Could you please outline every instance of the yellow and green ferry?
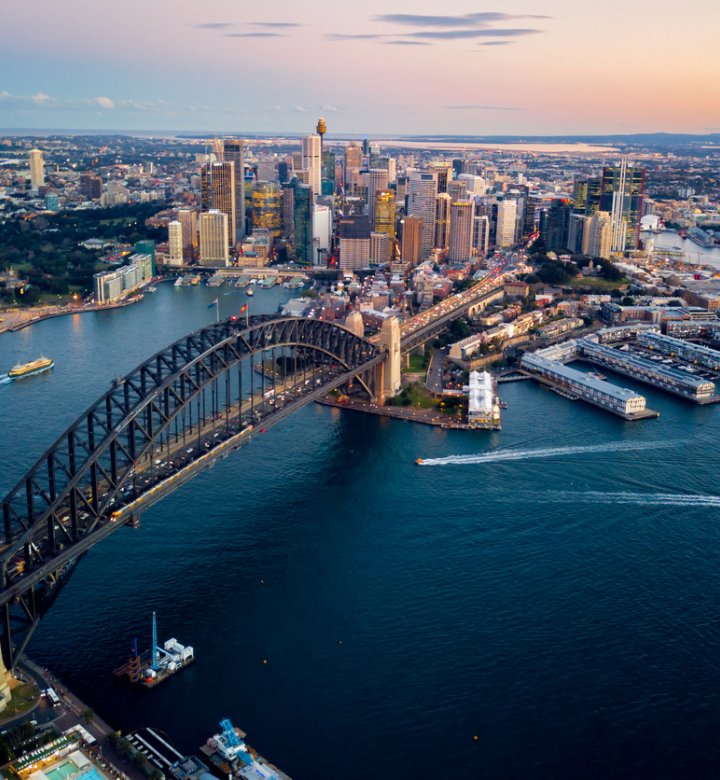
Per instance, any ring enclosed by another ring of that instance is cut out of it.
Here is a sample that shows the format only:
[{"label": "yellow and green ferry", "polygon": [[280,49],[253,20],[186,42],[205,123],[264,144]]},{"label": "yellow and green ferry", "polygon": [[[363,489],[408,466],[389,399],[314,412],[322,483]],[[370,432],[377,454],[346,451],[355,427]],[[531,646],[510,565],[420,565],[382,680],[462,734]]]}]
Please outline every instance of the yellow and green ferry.
[{"label": "yellow and green ferry", "polygon": [[18,379],[46,371],[53,368],[54,364],[53,360],[45,357],[41,357],[33,361],[23,364],[17,364],[9,371],[8,376],[11,379]]}]

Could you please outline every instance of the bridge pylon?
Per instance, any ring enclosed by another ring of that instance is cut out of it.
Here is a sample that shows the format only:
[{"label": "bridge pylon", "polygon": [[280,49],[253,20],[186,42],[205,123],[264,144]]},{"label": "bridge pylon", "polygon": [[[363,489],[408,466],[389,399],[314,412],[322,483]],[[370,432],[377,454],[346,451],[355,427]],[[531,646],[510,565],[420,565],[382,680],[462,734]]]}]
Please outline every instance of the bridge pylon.
[{"label": "bridge pylon", "polygon": [[379,403],[384,403],[387,398],[395,396],[400,390],[401,386],[401,337],[399,321],[397,317],[389,317],[384,321],[380,334],[380,342],[386,351],[386,358],[376,369],[375,387],[378,388],[377,399]]}]

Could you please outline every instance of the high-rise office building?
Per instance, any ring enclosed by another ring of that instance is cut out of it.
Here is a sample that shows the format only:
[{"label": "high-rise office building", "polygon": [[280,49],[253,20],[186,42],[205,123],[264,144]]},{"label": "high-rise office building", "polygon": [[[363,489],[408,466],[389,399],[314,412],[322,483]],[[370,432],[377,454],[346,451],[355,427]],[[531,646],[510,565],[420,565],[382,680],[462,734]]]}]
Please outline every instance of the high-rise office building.
[{"label": "high-rise office building", "polygon": [[408,184],[407,211],[408,216],[421,217],[423,221],[422,228],[422,254],[423,258],[429,254],[433,247],[435,239],[435,218],[437,187],[437,174],[433,172],[424,172],[414,171],[410,173]]},{"label": "high-rise office building", "polygon": [[89,199],[99,199],[102,195],[102,185],[103,183],[101,177],[92,173],[83,173],[80,175],[79,186],[78,187],[80,194]]},{"label": "high-rise office building", "polygon": [[199,217],[200,249],[200,264],[210,266],[228,266],[229,252],[229,246],[228,215],[220,210],[212,210],[201,213]]},{"label": "high-rise office building", "polygon": [[464,179],[457,179],[448,182],[447,188],[447,192],[453,200],[465,199],[468,194],[468,182]]},{"label": "high-rise office building", "polygon": [[542,212],[540,227],[540,233],[546,249],[559,254],[568,248],[568,235],[572,206],[570,202],[562,199],[554,199],[549,208]]},{"label": "high-rise office building", "polygon": [[403,219],[402,227],[401,260],[407,266],[414,267],[419,264],[422,258],[423,225],[423,221],[422,217],[412,216],[408,216]]},{"label": "high-rise office building", "polygon": [[592,257],[609,259],[612,250],[613,236],[613,226],[610,212],[598,211],[586,220],[585,226],[585,230],[582,249],[584,254],[588,254]]},{"label": "high-rise office building", "polygon": [[471,259],[473,246],[474,212],[474,200],[470,199],[454,200],[450,208],[450,223],[448,257],[449,262],[463,262]]},{"label": "high-rise office building", "polygon": [[574,213],[570,215],[568,230],[567,249],[574,254],[580,254],[583,250],[583,242],[586,225],[588,218],[583,214],[578,214]]},{"label": "high-rise office building", "polygon": [[496,232],[495,242],[498,247],[510,247],[516,242],[517,216],[517,199],[506,198],[498,203],[497,209]]},{"label": "high-rise office building", "polygon": [[645,196],[645,169],[627,165],[627,159],[623,157],[620,166],[603,168],[600,203],[599,210],[610,211],[613,228],[612,250],[620,252],[636,249],[639,245],[640,223],[643,212],[643,203]]},{"label": "high-rise office building", "polygon": [[313,192],[309,185],[302,183],[296,178],[291,181],[293,193],[293,242],[298,262],[305,264],[313,264],[315,260],[315,254],[313,240],[313,222],[314,200]]},{"label": "high-rise office building", "polygon": [[376,232],[387,234],[392,242],[396,239],[396,200],[394,191],[386,189],[375,192],[374,211],[374,228]]},{"label": "high-rise office building", "polygon": [[490,218],[485,214],[476,214],[474,219],[473,240],[473,248],[475,253],[480,256],[486,256],[488,252],[490,244]]},{"label": "high-rise office building", "polygon": [[375,206],[376,192],[388,189],[388,172],[384,169],[370,169],[364,173],[364,177],[367,190],[368,213],[371,229],[374,229],[375,219]]},{"label": "high-rise office building", "polygon": [[361,169],[363,153],[360,145],[355,142],[351,142],[346,148],[345,153],[345,182],[346,184],[350,182],[353,173],[357,173]]},{"label": "high-rise office building", "polygon": [[236,201],[235,168],[234,162],[225,161],[203,165],[201,169],[201,194],[203,210],[217,210],[227,215],[228,237],[228,246],[234,246],[236,239]]},{"label": "high-rise office building", "polygon": [[312,229],[313,251],[313,265],[327,265],[327,260],[330,254],[331,244],[332,218],[332,211],[328,206],[316,204],[313,210]]},{"label": "high-rise office building", "polygon": [[177,220],[181,223],[182,231],[183,251],[185,260],[192,260],[196,257],[198,248],[198,239],[197,212],[193,209],[178,209]]},{"label": "high-rise office building", "polygon": [[390,262],[391,258],[391,244],[389,236],[385,233],[373,231],[370,235],[370,240],[369,263],[384,265]]},{"label": "high-rise office building", "polygon": [[29,153],[29,161],[31,185],[32,189],[38,189],[45,184],[45,169],[42,150],[36,149],[32,149]]},{"label": "high-rise office building", "polygon": [[278,238],[282,235],[283,221],[283,195],[279,182],[275,181],[267,182],[260,181],[255,184],[252,196],[252,221],[253,229],[260,228],[269,230],[273,237]]},{"label": "high-rise office building", "polygon": [[183,265],[184,258],[183,237],[182,225],[178,220],[174,220],[168,223],[168,264],[176,266]]},{"label": "high-rise office building", "polygon": [[449,247],[450,229],[450,210],[452,202],[451,196],[446,192],[442,192],[437,195],[436,200],[436,219],[434,248],[445,250]]},{"label": "high-rise office building", "polygon": [[339,262],[341,271],[350,271],[362,269],[368,267],[370,255],[370,230],[368,217],[364,215],[345,217],[340,220],[338,225],[339,241]]},{"label": "high-rise office building", "polygon": [[310,135],[302,137],[302,169],[307,170],[309,175],[309,183],[312,189],[313,194],[317,196],[321,194],[321,169],[322,165],[321,152],[321,139],[319,135]]}]

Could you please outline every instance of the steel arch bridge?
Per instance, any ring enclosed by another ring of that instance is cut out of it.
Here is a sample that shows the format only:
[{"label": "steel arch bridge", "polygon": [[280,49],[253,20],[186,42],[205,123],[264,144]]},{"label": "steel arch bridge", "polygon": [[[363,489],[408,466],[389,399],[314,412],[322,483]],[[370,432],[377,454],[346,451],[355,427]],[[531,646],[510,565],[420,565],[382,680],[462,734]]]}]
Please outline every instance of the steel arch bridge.
[{"label": "steel arch bridge", "polygon": [[311,319],[254,317],[246,323],[235,318],[200,329],[168,346],[119,380],[60,436],[2,501],[4,540],[0,548],[0,645],[7,668],[13,668],[37,625],[86,550],[124,524],[136,524],[140,512],[251,438],[255,431],[264,429],[335,388],[357,381],[373,397],[377,381],[382,382],[382,364],[386,356],[382,349],[339,325]]}]

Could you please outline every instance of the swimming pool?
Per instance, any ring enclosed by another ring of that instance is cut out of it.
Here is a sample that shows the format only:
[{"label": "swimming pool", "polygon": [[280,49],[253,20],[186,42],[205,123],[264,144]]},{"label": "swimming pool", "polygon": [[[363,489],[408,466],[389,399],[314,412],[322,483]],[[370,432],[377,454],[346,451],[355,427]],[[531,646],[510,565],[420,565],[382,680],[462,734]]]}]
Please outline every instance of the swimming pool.
[{"label": "swimming pool", "polygon": [[[49,780],[64,780],[71,775],[76,774],[78,770],[77,766],[70,761],[67,761],[45,772],[45,774]],[[90,779],[95,780],[95,778]]]}]

